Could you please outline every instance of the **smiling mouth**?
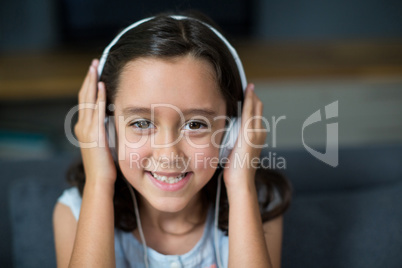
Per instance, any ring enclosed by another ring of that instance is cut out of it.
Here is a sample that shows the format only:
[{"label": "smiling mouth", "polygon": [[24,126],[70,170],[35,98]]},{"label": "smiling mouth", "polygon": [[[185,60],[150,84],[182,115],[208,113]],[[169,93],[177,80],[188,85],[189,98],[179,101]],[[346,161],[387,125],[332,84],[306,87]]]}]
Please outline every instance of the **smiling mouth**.
[{"label": "smiling mouth", "polygon": [[159,181],[167,183],[172,184],[176,183],[182,180],[189,172],[187,172],[183,173],[178,176],[174,177],[168,176],[162,176],[155,174],[157,173],[153,173],[149,171],[148,171],[153,177]]}]

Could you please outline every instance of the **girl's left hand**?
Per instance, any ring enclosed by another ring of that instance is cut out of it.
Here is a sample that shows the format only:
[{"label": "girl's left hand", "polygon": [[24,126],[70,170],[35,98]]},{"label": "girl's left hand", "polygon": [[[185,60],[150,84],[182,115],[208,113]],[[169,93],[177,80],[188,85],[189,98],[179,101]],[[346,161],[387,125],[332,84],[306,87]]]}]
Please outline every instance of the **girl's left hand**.
[{"label": "girl's left hand", "polygon": [[256,169],[259,165],[260,153],[265,142],[267,130],[262,126],[262,118],[263,104],[254,91],[254,84],[249,84],[247,88],[242,113],[240,131],[235,146],[230,154],[226,165],[224,169],[223,177],[228,193],[229,194],[237,189],[241,189],[248,186],[254,186],[254,180]]}]

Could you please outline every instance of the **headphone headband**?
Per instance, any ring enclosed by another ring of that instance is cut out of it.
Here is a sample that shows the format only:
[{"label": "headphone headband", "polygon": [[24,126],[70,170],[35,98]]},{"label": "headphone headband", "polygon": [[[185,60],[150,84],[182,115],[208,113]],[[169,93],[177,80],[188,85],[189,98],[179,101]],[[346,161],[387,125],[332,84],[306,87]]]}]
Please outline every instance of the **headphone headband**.
[{"label": "headphone headband", "polygon": [[[188,19],[197,21],[208,27],[211,30],[223,41],[231,53],[236,63],[239,73],[242,85],[243,93],[244,93],[247,86],[247,82],[245,74],[242,63],[236,51],[222,34],[214,28],[208,24],[193,18],[185,16],[179,15],[172,15],[169,17],[178,20],[184,20]],[[105,64],[109,53],[111,48],[115,45],[124,34],[130,30],[156,17],[149,17],[144,19],[143,19],[132,24],[127,27],[116,36],[108,46],[104,50],[100,59],[98,67],[98,77],[100,77],[102,73]]]}]

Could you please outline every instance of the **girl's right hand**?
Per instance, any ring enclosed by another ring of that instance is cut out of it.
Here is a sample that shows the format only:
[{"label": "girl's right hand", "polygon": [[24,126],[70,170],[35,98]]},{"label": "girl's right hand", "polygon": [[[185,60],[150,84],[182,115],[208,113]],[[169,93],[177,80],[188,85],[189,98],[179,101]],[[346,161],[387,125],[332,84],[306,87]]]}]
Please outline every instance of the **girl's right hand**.
[{"label": "girl's right hand", "polygon": [[97,83],[97,72],[98,60],[93,60],[87,75],[79,92],[79,115],[78,121],[74,128],[75,133],[80,145],[86,180],[86,185],[89,182],[94,183],[109,184],[112,188],[116,179],[116,168],[108,144],[104,122],[106,110],[106,92],[104,82]]}]

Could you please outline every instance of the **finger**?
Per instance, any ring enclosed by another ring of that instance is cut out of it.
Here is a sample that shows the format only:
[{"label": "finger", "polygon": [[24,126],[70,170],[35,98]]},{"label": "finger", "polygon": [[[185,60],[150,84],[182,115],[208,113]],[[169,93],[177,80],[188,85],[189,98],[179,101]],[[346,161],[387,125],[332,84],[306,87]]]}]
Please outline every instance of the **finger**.
[{"label": "finger", "polygon": [[100,145],[103,146],[105,145],[105,141],[106,137],[105,132],[104,122],[106,114],[106,93],[105,86],[103,82],[99,82],[98,85],[98,95],[96,105],[96,107],[93,120],[92,122],[97,124],[98,128],[99,137]]},{"label": "finger", "polygon": [[91,75],[91,68],[92,66],[96,68],[99,63],[100,62],[96,59],[93,59],[89,67],[88,71],[80,91],[82,93],[81,96],[81,102],[83,102],[87,93],[88,87],[90,81]]},{"label": "finger", "polygon": [[94,113],[95,103],[96,105],[97,85],[96,87],[97,82],[97,78],[96,69],[91,64],[90,71],[90,75],[85,97],[84,102],[86,108],[85,111],[85,115],[83,119],[84,119],[87,125],[90,125]]},{"label": "finger", "polygon": [[253,127],[256,129],[261,129],[262,116],[263,110],[263,104],[262,102],[255,92],[253,92],[253,120]]},{"label": "finger", "polygon": [[94,103],[96,102],[97,90],[97,71],[94,65],[91,65],[90,68],[90,74],[88,86],[86,91],[85,100],[86,102],[90,103]]},{"label": "finger", "polygon": [[244,101],[242,114],[244,115],[248,115],[248,116],[252,114],[253,106],[253,85],[251,84],[249,84],[246,89],[246,92]]},{"label": "finger", "polygon": [[262,123],[263,105],[262,101],[257,97],[257,99],[255,103],[255,114],[256,118],[255,127],[257,129],[261,129],[263,128]]},{"label": "finger", "polygon": [[[89,88],[90,90],[89,86],[91,79],[91,75],[92,67],[98,68],[97,67],[99,63],[100,62],[96,59],[93,59],[91,63],[86,76],[80,90],[79,95],[79,104],[81,104],[85,105],[86,101],[87,102],[86,98]],[[81,108],[79,114],[79,120],[83,120],[81,119],[86,117],[85,116],[87,109],[85,109]]]},{"label": "finger", "polygon": [[93,67],[97,68],[99,64],[99,60],[97,59],[93,59],[91,63],[91,66],[95,66]]},{"label": "finger", "polygon": [[97,109],[99,109],[101,117],[98,118],[103,120],[104,122],[106,110],[106,93],[105,84],[102,82],[98,82],[98,92],[97,105]]},{"label": "finger", "polygon": [[81,86],[78,96],[79,98],[79,103],[83,102],[85,97],[86,90],[89,82],[90,73],[90,69],[88,69],[88,70],[82,85]]},{"label": "finger", "polygon": [[249,119],[253,114],[253,105],[254,91],[253,93],[254,86],[253,84],[249,84],[246,90],[246,92],[243,106],[242,117],[242,126],[243,130],[246,126],[246,122],[249,125],[247,122]]},{"label": "finger", "polygon": [[[85,101],[85,97],[89,82],[90,78],[90,69],[88,69],[88,71],[83,83],[79,92],[78,97],[78,101],[79,105],[83,104]],[[81,119],[84,118],[85,110],[86,109],[79,109],[79,120],[83,120]]]},{"label": "finger", "polygon": [[264,142],[266,138],[267,134],[267,130],[263,121],[265,119],[263,116],[263,103],[255,93],[254,96],[254,110],[253,127],[255,134],[254,138],[256,143],[257,144],[262,145]]},{"label": "finger", "polygon": [[252,84],[248,84],[247,89],[246,87],[245,97],[243,105],[241,121],[241,124],[239,138],[243,141],[239,141],[243,144],[249,140],[248,136],[248,129],[252,126],[253,122],[250,122],[250,118],[252,117],[253,109],[253,86]]}]

